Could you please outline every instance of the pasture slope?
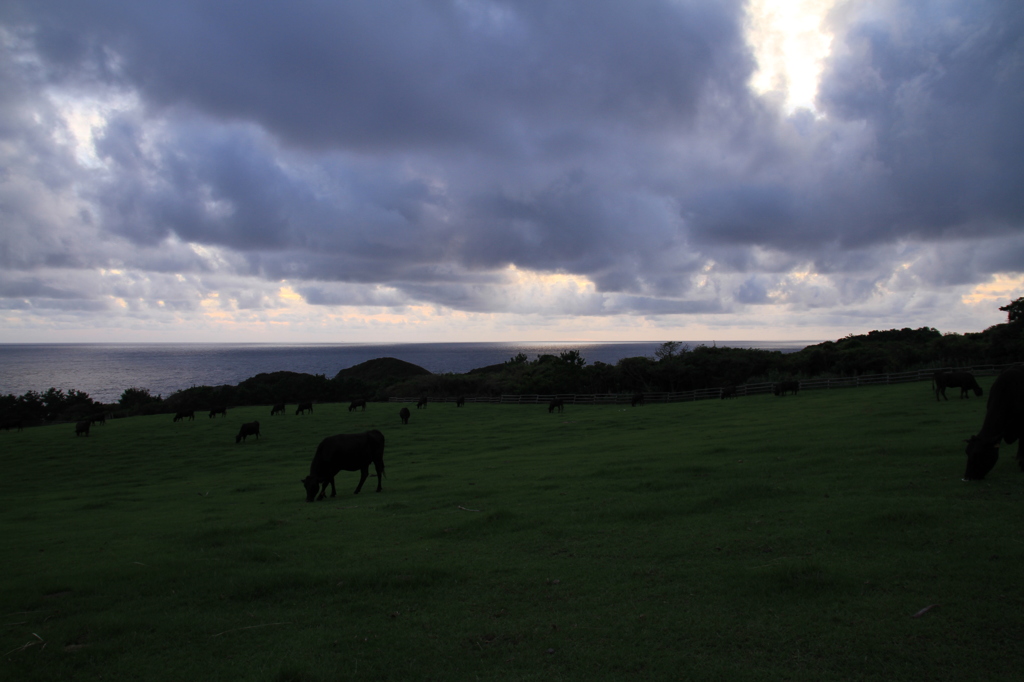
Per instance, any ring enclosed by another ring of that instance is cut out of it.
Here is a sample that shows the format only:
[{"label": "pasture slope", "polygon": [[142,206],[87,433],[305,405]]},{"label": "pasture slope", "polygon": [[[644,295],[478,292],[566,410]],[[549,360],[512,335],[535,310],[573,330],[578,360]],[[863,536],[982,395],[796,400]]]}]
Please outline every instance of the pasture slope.
[{"label": "pasture slope", "polygon": [[[313,415],[268,418],[270,407],[229,409],[227,418],[173,423],[170,415],[113,420],[76,440],[73,424],[0,433],[0,531],[4,545],[2,678],[13,680],[623,680],[1011,680],[1024,668],[1024,478],[1007,452],[985,482],[963,484],[964,442],[983,422],[984,399],[937,401],[924,383],[640,407],[568,405],[562,414],[547,414],[546,406],[434,405],[403,427],[390,403],[349,414],[347,404],[317,405]],[[359,474],[339,473],[337,498],[308,504],[301,483],[320,438],[375,428],[386,436],[384,492],[351,495]],[[260,419],[262,439],[235,445],[239,424]]]}]

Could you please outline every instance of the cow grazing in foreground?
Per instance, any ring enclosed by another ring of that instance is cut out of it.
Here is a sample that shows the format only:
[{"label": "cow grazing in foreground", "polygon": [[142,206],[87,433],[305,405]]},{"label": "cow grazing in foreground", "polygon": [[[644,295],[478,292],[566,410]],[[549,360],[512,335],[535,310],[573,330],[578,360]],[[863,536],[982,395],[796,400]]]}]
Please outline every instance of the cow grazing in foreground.
[{"label": "cow grazing in foreground", "polygon": [[186,418],[194,422],[195,417],[193,409],[186,411],[177,411],[173,419],[173,422],[183,421]]},{"label": "cow grazing in foreground", "polygon": [[384,465],[383,456],[385,441],[383,434],[375,429],[361,434],[341,434],[325,438],[318,446],[310,467],[310,473],[302,482],[306,490],[307,502],[325,499],[327,484],[331,486],[331,497],[336,496],[335,476],[340,470],[361,472],[361,478],[353,494],[358,494],[369,474],[369,465],[373,463],[378,481],[377,492],[381,492],[384,473]]},{"label": "cow grazing in foreground", "polygon": [[551,413],[556,410],[561,413],[564,409],[564,401],[561,399],[552,399],[549,403],[548,408],[548,412]]},{"label": "cow grazing in foreground", "polygon": [[939,401],[939,396],[948,401],[945,391],[946,387],[961,388],[961,399],[969,398],[968,391],[973,390],[976,396],[983,396],[983,390],[978,384],[974,376],[968,372],[954,372],[950,373],[940,372],[936,372],[933,376],[935,387],[936,400]]},{"label": "cow grazing in foreground", "polygon": [[286,414],[286,406],[283,402],[279,404],[276,404],[272,407],[271,416],[274,416],[278,414],[282,414],[282,415]]},{"label": "cow grazing in foreground", "polygon": [[411,414],[407,407],[402,407],[399,414],[403,424],[408,424]]},{"label": "cow grazing in foreground", "polygon": [[727,386],[722,388],[720,398],[723,399],[728,398],[732,398],[736,397],[737,393],[737,387],[733,385],[734,386]]},{"label": "cow grazing in foreground", "polygon": [[355,400],[350,403],[350,405],[347,411],[351,412],[361,407],[365,413],[366,407],[366,400]]},{"label": "cow grazing in foreground", "polygon": [[428,403],[428,399],[425,395],[419,399],[419,400],[416,405],[417,409],[422,408],[426,408]]},{"label": "cow grazing in foreground", "polygon": [[82,435],[89,436],[91,422],[87,420],[85,421],[80,421],[76,423],[75,432],[76,437]]},{"label": "cow grazing in foreground", "polygon": [[1024,367],[1015,367],[1003,371],[991,386],[985,416],[981,430],[967,441],[967,463],[963,480],[981,480],[994,466],[998,458],[998,448],[1001,441],[1011,444],[1019,440],[1016,457],[1019,466],[1024,472],[1024,406]]},{"label": "cow grazing in foreground", "polygon": [[782,381],[775,384],[773,390],[774,395],[779,396],[784,396],[787,392],[791,392],[794,396],[798,393],[800,385],[798,381],[792,380],[785,381]]},{"label": "cow grazing in foreground", "polygon": [[463,407],[465,403],[465,399],[463,396],[459,396],[456,400],[456,407]]},{"label": "cow grazing in foreground", "polygon": [[258,421],[255,421],[250,423],[243,423],[237,436],[236,437],[236,445],[240,442],[244,442],[247,436],[255,435],[258,441],[260,434],[260,425]]},{"label": "cow grazing in foreground", "polygon": [[631,407],[636,407],[637,405],[644,406],[645,404],[645,397],[643,393],[638,393],[632,396]]},{"label": "cow grazing in foreground", "polygon": [[313,412],[313,406],[312,402],[307,402],[298,404],[295,414],[297,415],[301,414],[304,415],[307,410],[311,413]]},{"label": "cow grazing in foreground", "polygon": [[227,409],[226,407],[220,407],[218,408],[212,408],[209,413],[209,418],[212,418],[219,414],[224,417],[226,417],[226,413]]}]

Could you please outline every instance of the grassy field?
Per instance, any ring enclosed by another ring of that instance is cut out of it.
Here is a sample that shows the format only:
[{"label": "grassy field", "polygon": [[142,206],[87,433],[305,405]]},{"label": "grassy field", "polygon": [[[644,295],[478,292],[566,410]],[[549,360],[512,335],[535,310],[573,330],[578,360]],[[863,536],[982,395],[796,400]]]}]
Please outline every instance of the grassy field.
[{"label": "grassy field", "polygon": [[[0,434],[0,534],[4,544],[0,603],[4,616],[0,678],[14,680],[677,680],[1019,680],[1024,666],[1024,483],[1008,447],[986,482],[963,483],[964,439],[979,430],[985,399],[935,401],[924,383],[644,407],[568,406],[563,414],[548,414],[545,406],[432,404],[401,426],[396,404],[370,404],[366,412],[348,413],[345,405],[317,405],[314,415],[269,417],[270,407],[230,409],[227,417],[172,424],[170,415],[112,421],[77,439],[70,424]],[[357,472],[338,475],[338,498],[308,505],[301,483],[320,438],[372,428],[385,433],[387,475],[380,495],[372,477],[356,497]],[[263,439],[235,445],[238,426],[256,418],[262,423]]]}]

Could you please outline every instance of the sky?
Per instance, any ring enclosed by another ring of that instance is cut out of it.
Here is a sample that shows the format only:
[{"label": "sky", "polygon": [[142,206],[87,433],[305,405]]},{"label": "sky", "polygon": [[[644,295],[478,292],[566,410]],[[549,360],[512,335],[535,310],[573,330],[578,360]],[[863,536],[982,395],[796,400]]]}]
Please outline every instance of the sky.
[{"label": "sky", "polygon": [[1007,319],[997,308],[1024,294],[1024,4],[1017,0],[750,0],[377,0],[368,3],[321,0],[0,0],[0,342],[317,342],[775,340],[832,340],[874,329],[934,327],[944,332],[977,332]]}]

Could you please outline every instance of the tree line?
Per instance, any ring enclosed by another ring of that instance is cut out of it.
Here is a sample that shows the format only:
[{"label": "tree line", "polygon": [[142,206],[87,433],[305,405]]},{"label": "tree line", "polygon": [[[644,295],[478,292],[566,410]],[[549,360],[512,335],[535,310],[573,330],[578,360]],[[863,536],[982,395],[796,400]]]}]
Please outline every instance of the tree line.
[{"label": "tree line", "polygon": [[976,333],[942,333],[933,328],[877,330],[809,346],[795,353],[701,345],[692,348],[675,340],[661,344],[652,357],[623,358],[613,365],[601,362],[588,363],[578,350],[540,355],[531,360],[522,352],[505,362],[464,373],[435,374],[399,359],[382,358],[339,371],[334,377],[291,372],[261,373],[236,385],[200,386],[178,391],[165,398],[151,395],[147,388],[126,388],[115,405],[95,402],[83,391],[50,388],[43,393],[30,391],[20,396],[0,395],[0,428],[84,419],[100,412],[112,417],[207,409],[223,406],[264,405],[305,401],[342,402],[359,399],[382,401],[392,396],[495,396],[513,394],[677,392],[765,381],[885,374],[938,367],[956,367],[1024,361],[1024,296],[999,309],[1007,313],[1007,322]]}]

